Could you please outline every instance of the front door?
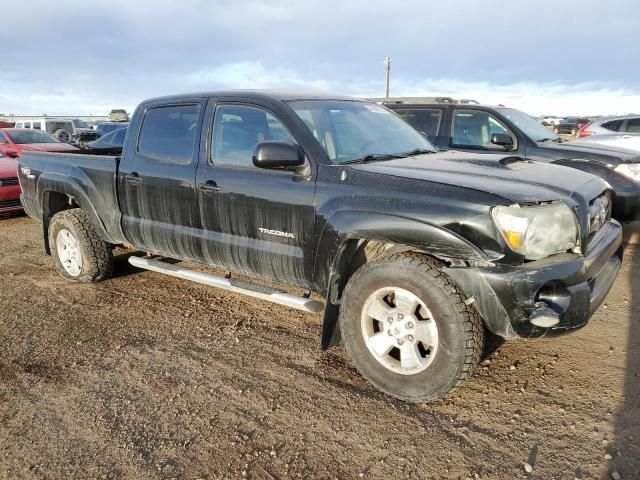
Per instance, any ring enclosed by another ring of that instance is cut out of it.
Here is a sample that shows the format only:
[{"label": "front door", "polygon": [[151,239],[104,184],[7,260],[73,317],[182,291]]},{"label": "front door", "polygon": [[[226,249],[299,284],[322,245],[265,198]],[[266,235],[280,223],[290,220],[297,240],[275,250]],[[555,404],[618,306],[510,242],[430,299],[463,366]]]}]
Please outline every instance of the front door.
[{"label": "front door", "polygon": [[198,155],[201,118],[204,113],[206,100],[192,99],[173,105],[160,104],[147,106],[144,114],[137,118],[141,124],[129,126],[131,136],[139,132],[136,141],[127,142],[120,167],[118,182],[122,216],[122,225],[125,236],[132,244],[152,252],[178,258],[198,259],[198,235],[200,226],[195,189],[195,173]]},{"label": "front door", "polygon": [[242,273],[308,287],[312,278],[315,249],[312,245],[315,218],[314,199],[314,174],[303,176],[292,171],[259,169],[253,165],[252,158],[257,144],[266,141],[280,141],[292,144],[298,143],[283,123],[270,111],[259,105],[235,103],[211,103],[208,115],[213,116],[206,152],[201,153],[196,179],[200,221],[203,227],[202,238],[204,261]]}]

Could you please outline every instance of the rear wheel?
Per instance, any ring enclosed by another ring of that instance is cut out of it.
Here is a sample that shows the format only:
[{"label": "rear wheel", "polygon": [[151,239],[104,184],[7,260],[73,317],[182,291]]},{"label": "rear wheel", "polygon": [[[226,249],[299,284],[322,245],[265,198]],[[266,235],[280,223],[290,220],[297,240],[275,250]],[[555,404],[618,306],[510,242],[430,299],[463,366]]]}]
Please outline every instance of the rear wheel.
[{"label": "rear wheel", "polygon": [[112,245],[102,240],[90,220],[81,209],[73,209],[60,212],[54,215],[51,220],[48,235],[56,270],[61,276],[69,280],[80,282],[97,282],[111,277],[113,269]]},{"label": "rear wheel", "polygon": [[348,353],[363,376],[383,391],[402,400],[417,402],[426,402],[438,400],[462,383],[472,372],[483,352],[485,329],[482,321],[472,307],[465,304],[463,293],[441,272],[436,261],[417,253],[405,252],[378,259],[361,267],[352,277],[346,286],[341,306],[340,321],[341,333]]}]

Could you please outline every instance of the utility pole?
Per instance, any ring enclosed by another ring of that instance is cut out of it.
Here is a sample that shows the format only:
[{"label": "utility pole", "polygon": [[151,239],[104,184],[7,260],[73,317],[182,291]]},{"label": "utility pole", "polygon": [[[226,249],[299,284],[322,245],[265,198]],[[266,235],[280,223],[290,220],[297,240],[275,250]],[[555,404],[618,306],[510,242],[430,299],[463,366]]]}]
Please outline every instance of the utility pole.
[{"label": "utility pole", "polygon": [[385,98],[388,99],[389,97],[389,89],[390,77],[391,59],[390,57],[386,57],[384,61],[385,66],[386,70],[385,92]]}]

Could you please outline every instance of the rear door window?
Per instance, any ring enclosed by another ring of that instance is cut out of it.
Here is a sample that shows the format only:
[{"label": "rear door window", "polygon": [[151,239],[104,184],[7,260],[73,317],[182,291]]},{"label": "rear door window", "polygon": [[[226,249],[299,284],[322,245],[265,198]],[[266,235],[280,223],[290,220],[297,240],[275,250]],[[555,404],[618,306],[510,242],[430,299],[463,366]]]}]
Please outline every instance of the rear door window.
[{"label": "rear door window", "polygon": [[471,110],[455,109],[451,127],[451,147],[458,147],[499,150],[505,150],[502,146],[496,145],[491,143],[491,135],[498,133],[508,134],[513,138],[515,144],[515,137],[501,121],[487,112],[476,110]]},{"label": "rear door window", "polygon": [[632,118],[634,119],[629,119],[627,122],[626,132],[633,133],[640,133],[640,118]]},{"label": "rear door window", "polygon": [[196,143],[196,135],[200,110],[200,105],[177,105],[151,108],[146,111],[139,136],[138,147],[139,154],[150,159],[179,164],[187,164],[192,161]]},{"label": "rear door window", "polygon": [[433,142],[437,138],[442,118],[442,111],[439,109],[399,109],[394,111],[403,118],[403,119],[417,130],[424,134]]},{"label": "rear door window", "polygon": [[612,120],[614,121],[609,121],[602,124],[602,127],[609,130],[614,131],[619,131],[621,126],[623,122],[622,120]]}]

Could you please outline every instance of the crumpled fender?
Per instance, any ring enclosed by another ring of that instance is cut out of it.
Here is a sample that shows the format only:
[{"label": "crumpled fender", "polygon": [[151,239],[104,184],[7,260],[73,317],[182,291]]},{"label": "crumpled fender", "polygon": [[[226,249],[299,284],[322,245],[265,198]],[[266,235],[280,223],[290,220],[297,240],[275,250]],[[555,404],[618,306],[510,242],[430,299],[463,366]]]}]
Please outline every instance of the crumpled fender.
[{"label": "crumpled fender", "polygon": [[441,227],[400,215],[366,211],[343,210],[332,215],[327,221],[321,236],[316,257],[316,283],[321,291],[326,293],[326,305],[323,325],[322,348],[326,349],[339,342],[337,327],[339,297],[346,283],[348,270],[352,258],[355,253],[354,244],[348,240],[358,239],[382,241],[420,250],[437,257],[442,257],[473,261],[491,261],[487,254],[470,242],[459,235]]}]

